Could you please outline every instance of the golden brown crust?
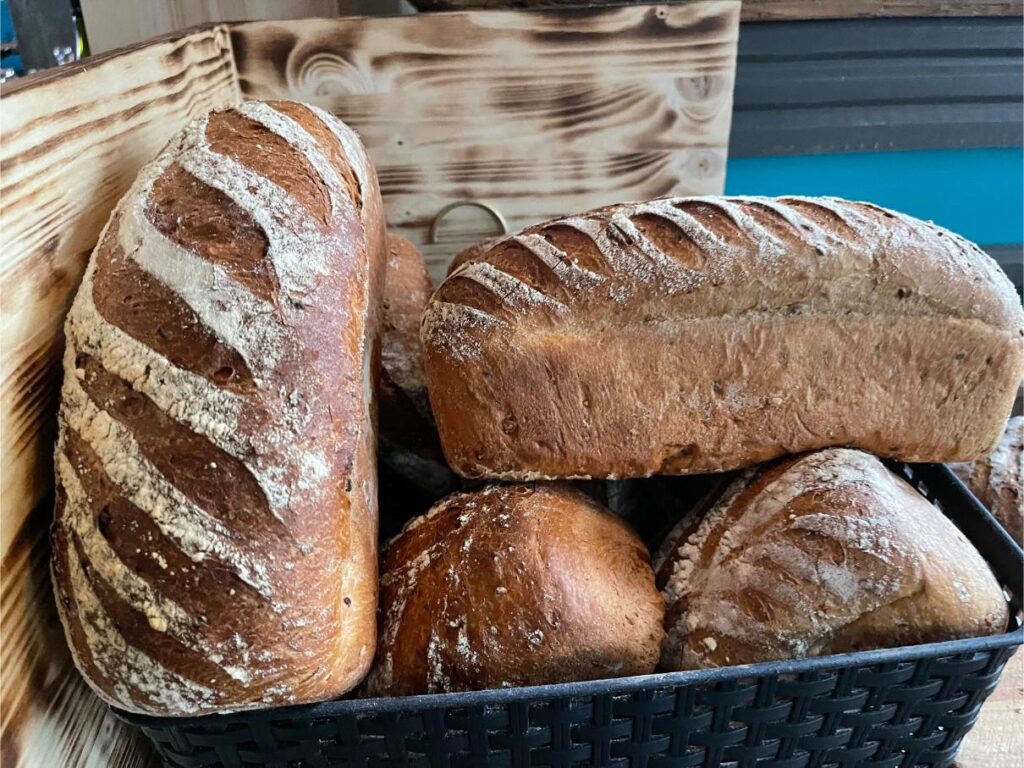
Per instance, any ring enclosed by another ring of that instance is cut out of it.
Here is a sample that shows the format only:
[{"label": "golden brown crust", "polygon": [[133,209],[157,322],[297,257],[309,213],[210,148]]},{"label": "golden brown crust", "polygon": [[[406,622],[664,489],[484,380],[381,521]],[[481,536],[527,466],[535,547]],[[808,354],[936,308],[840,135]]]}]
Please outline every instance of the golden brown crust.
[{"label": "golden brown crust", "polygon": [[452,495],[412,522],[389,545],[382,565],[381,630],[376,664],[367,682],[371,695],[399,695],[528,685],[650,673],[654,669],[661,643],[663,606],[655,588],[647,551],[632,531],[614,515],[569,485],[491,486],[480,491]]},{"label": "golden brown crust", "polygon": [[1024,417],[1016,416],[1009,419],[995,451],[986,457],[970,463],[956,463],[950,466],[964,481],[977,498],[991,511],[996,518],[1018,543],[1024,541],[1024,471]]},{"label": "golden brown crust", "polygon": [[310,107],[289,102],[249,103],[202,117],[182,132],[140,176],[111,216],[65,326],[68,343],[56,459],[58,492],[54,533],[53,580],[70,645],[84,675],[104,699],[127,710],[160,715],[193,714],[317,700],[339,695],[362,679],[370,663],[375,640],[376,570],[375,407],[371,385],[377,374],[385,240],[376,177],[355,134],[334,118]]},{"label": "golden brown crust", "polygon": [[[423,312],[433,290],[421,253],[410,241],[389,231],[387,238],[388,254],[383,301],[382,363],[379,384],[380,406],[380,438],[379,455],[382,468],[398,482],[381,491],[382,513],[390,517],[397,513],[404,522],[412,513],[421,511],[454,488],[454,478],[443,457],[429,403],[423,366],[419,327]],[[428,500],[426,504],[416,506],[424,495]]]},{"label": "golden brown crust", "polygon": [[446,274],[449,275],[456,271],[463,263],[474,260],[481,257],[487,250],[501,238],[499,237],[477,243],[470,246],[456,254],[449,263]]},{"label": "golden brown crust", "polygon": [[426,383],[423,371],[422,350],[419,338],[419,328],[424,310],[433,290],[422,255],[412,242],[390,231],[387,235],[387,263],[383,301],[382,385],[386,380],[390,386],[402,390],[429,418],[429,406],[426,400]]},{"label": "golden brown crust", "polygon": [[742,467],[788,453],[845,444],[915,462],[975,457],[992,449],[1024,369],[1024,313],[1008,280],[980,249],[943,228],[870,205],[823,198],[678,198],[618,206],[541,224],[475,249],[438,289],[428,306],[421,331],[432,404],[448,462],[464,476],[515,479],[634,476],[714,471]]},{"label": "golden brown crust", "polygon": [[725,666],[995,634],[1005,630],[1008,614],[1002,591],[991,570],[964,535],[940,512],[872,455],[847,449],[828,449],[743,473],[696,523],[687,527],[659,570],[658,581],[667,604],[663,667],[677,669]]},{"label": "golden brown crust", "polygon": [[388,253],[383,300],[382,364],[380,380],[381,440],[403,449],[416,449],[429,445],[438,446],[427,394],[419,332],[420,321],[433,289],[421,253],[410,241],[389,231],[387,238]]}]

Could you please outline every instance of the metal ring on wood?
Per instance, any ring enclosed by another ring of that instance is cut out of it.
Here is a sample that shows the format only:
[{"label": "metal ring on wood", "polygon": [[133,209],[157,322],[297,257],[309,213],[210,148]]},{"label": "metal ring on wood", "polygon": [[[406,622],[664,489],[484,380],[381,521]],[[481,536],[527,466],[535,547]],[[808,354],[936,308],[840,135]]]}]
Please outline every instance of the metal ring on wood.
[{"label": "metal ring on wood", "polygon": [[479,208],[487,212],[500,228],[500,235],[508,234],[508,224],[501,212],[491,205],[485,202],[470,200],[461,200],[446,205],[438,212],[431,223],[428,242],[432,244],[437,244],[437,235],[441,221],[449,213],[458,207],[469,206]]}]

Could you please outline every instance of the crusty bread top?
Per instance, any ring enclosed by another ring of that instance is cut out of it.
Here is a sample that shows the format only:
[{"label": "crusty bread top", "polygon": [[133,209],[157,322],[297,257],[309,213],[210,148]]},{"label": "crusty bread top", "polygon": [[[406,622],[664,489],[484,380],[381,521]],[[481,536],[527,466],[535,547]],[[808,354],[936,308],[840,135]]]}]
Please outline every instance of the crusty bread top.
[{"label": "crusty bread top", "polygon": [[382,558],[380,640],[375,666],[367,682],[373,695],[402,695],[539,684],[633,674],[648,674],[654,669],[661,646],[663,605],[655,588],[646,547],[624,522],[593,500],[567,484],[493,485],[477,491],[453,494],[409,522],[387,546]]},{"label": "crusty bread top", "polygon": [[67,344],[56,456],[57,486],[53,573],[59,608],[77,665],[105,700],[126,709],[164,716],[306,701],[341,694],[368,663],[374,640],[376,499],[373,463],[372,389],[383,262],[383,218],[375,174],[355,133],[327,112],[294,102],[248,102],[203,115],[174,137],[158,157],[143,168],[105,227],[65,325]]},{"label": "crusty bread top", "polygon": [[425,314],[422,332],[425,344],[456,359],[473,355],[481,335],[525,329],[568,329],[586,317],[587,326],[625,314],[636,322],[657,323],[689,318],[764,312],[895,315],[938,315],[985,323],[1024,338],[1024,313],[1010,282],[990,257],[969,241],[939,226],[869,204],[829,198],[691,197],[614,205],[576,216],[555,219],[476,247],[439,287]]},{"label": "crusty bread top", "polygon": [[1000,586],[980,554],[946,517],[872,455],[849,449],[828,449],[742,472],[704,516],[685,520],[667,557],[656,564],[658,584],[668,606],[663,664],[670,668],[720,666],[995,633],[1004,630],[1008,614]]}]

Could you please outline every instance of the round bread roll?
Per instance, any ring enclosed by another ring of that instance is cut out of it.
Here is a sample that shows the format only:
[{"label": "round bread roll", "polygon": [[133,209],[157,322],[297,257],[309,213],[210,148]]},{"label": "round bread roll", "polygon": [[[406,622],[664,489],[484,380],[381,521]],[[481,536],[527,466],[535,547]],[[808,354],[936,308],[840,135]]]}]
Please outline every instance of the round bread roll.
[{"label": "round bread roll", "polygon": [[688,516],[674,533],[675,547],[658,563],[658,582],[667,604],[665,645],[661,664],[669,669],[717,667],[996,634],[1004,630],[1009,616],[1002,590],[986,562],[963,534],[937,509],[872,455],[850,449],[829,449],[785,460],[759,470],[748,470],[726,488],[707,513]]},{"label": "round bread roll", "polygon": [[1024,484],[1024,416],[1015,416],[1009,420],[995,451],[988,456],[973,462],[954,463],[949,465],[963,480],[973,493],[991,512],[1017,542],[1024,542],[1024,505],[1022,501],[1022,488]]},{"label": "round bread roll", "polygon": [[391,696],[530,685],[651,673],[657,662],[663,637],[663,604],[655,586],[647,549],[625,523],[582,493],[565,484],[535,485],[490,486],[477,492],[455,494],[438,503],[426,514],[412,520],[387,548],[382,567],[380,636],[376,664],[367,682],[370,695]]}]

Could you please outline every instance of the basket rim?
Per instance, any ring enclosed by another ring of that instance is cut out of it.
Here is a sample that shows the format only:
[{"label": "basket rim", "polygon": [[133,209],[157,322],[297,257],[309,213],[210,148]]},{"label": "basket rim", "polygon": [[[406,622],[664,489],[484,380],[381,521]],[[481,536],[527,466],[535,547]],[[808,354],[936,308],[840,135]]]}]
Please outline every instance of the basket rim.
[{"label": "basket rim", "polygon": [[[1010,624],[1005,631],[995,635],[860,651],[806,658],[771,661],[717,668],[666,672],[638,676],[557,683],[543,685],[392,697],[339,699],[268,708],[251,708],[205,715],[155,716],[132,712],[108,705],[113,714],[123,721],[139,727],[158,730],[200,726],[221,729],[242,723],[309,720],[347,715],[396,714],[524,702],[551,701],[602,694],[626,694],[646,690],[732,682],[748,679],[866,667],[932,658],[987,652],[1024,645],[1024,625],[1014,607],[1021,598],[1020,567],[1024,552],[955,474],[944,464],[890,461],[894,465],[903,465],[939,492],[956,495],[970,517],[973,530],[964,532],[973,545],[978,546],[978,539],[988,539],[988,548],[998,549],[1003,557],[991,558],[992,553],[981,553],[1006,589],[1007,583],[999,574],[1007,565],[1007,555],[1015,572],[1009,583]],[[962,524],[951,517],[957,527],[963,529]]]},{"label": "basket rim", "polygon": [[688,670],[637,676],[520,687],[392,697],[344,699],[264,709],[252,709],[196,716],[158,717],[130,712],[111,706],[111,711],[121,720],[140,727],[157,729],[199,725],[227,726],[234,722],[247,721],[308,720],[346,715],[393,713],[507,704],[513,702],[563,699],[601,694],[625,694],[644,690],[736,681],[745,679],[863,667],[995,650],[1024,645],[1024,626],[1017,627],[996,635],[882,649],[875,649],[817,657],[764,662],[710,669]]}]

